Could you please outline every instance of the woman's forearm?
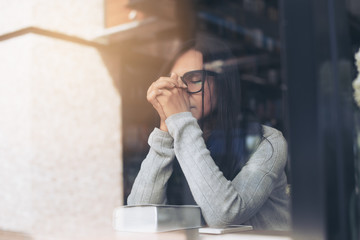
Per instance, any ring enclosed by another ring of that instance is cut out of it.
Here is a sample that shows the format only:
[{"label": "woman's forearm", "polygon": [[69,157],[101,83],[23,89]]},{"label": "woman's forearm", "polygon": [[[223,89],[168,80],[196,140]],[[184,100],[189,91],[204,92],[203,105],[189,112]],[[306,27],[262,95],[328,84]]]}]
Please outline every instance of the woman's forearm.
[{"label": "woman's forearm", "polygon": [[129,205],[148,204],[166,204],[166,184],[172,173],[172,163],[174,158],[173,141],[172,137],[166,132],[156,129],[150,134],[149,141],[150,149],[148,154],[142,163],[141,168],[136,178],[129,196],[127,200]]}]

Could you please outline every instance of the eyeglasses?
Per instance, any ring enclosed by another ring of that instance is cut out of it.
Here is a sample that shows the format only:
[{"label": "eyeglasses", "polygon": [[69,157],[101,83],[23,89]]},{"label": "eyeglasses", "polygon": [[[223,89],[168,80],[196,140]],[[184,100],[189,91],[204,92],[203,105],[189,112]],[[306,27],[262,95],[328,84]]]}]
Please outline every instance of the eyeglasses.
[{"label": "eyeglasses", "polygon": [[197,93],[203,90],[203,84],[208,77],[216,77],[217,75],[217,73],[211,71],[205,70],[194,70],[196,71],[191,71],[187,72],[181,77],[180,77],[183,82],[187,85],[187,91],[192,94]]}]

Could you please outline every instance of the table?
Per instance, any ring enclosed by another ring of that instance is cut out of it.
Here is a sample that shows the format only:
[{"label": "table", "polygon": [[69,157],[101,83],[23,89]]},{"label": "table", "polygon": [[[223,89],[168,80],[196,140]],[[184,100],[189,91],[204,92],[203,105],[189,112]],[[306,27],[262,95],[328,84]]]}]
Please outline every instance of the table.
[{"label": "table", "polygon": [[30,234],[21,233],[5,231],[0,231],[0,240],[291,240],[290,234],[289,232],[267,231],[249,231],[237,233],[219,235],[201,234],[198,233],[198,229],[189,229],[187,230],[175,231],[160,233],[139,233],[117,232],[113,231],[98,233],[92,233],[88,235],[73,233],[60,233],[46,234],[44,235],[40,233]]}]

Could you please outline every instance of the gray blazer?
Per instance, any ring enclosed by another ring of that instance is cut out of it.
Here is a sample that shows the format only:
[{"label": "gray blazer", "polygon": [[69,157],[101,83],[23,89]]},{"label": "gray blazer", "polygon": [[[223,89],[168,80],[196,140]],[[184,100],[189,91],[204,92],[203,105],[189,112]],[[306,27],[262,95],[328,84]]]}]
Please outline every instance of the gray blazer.
[{"label": "gray blazer", "polygon": [[156,128],[150,135],[148,142],[150,146],[149,153],[142,163],[141,168],[136,178],[131,192],[128,198],[128,205],[147,204],[166,204],[166,190],[167,182],[172,173],[172,164],[176,155],[194,198],[201,210],[206,223],[210,226],[221,226],[235,224],[250,224],[256,229],[289,230],[290,224],[290,217],[289,210],[290,200],[287,190],[287,179],[284,171],[287,160],[287,143],[280,131],[263,125],[265,139],[260,142],[259,146],[239,173],[232,181],[227,180],[212,159],[203,139],[201,130],[196,120],[189,111],[170,116],[166,121],[169,133]]}]

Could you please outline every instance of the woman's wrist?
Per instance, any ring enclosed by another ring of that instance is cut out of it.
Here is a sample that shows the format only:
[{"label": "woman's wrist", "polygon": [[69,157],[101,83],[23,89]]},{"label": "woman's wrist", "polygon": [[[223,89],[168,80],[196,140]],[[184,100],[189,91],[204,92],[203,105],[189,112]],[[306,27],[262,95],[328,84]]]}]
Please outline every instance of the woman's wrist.
[{"label": "woman's wrist", "polygon": [[168,131],[165,121],[161,121],[160,124],[160,125],[159,129],[163,131],[168,132]]}]

